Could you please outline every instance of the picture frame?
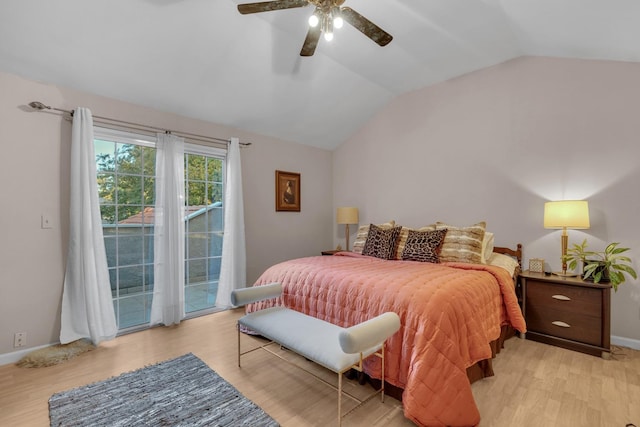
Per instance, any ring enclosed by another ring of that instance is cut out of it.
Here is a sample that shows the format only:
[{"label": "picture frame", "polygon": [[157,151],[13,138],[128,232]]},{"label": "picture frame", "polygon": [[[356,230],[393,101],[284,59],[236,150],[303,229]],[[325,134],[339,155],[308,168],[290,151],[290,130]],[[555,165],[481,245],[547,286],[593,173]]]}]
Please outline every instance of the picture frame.
[{"label": "picture frame", "polygon": [[543,273],[544,271],[544,259],[536,258],[531,258],[529,261],[529,270],[530,272]]},{"label": "picture frame", "polygon": [[281,171],[276,169],[275,174],[275,201],[276,211],[301,212],[301,177],[300,173]]}]

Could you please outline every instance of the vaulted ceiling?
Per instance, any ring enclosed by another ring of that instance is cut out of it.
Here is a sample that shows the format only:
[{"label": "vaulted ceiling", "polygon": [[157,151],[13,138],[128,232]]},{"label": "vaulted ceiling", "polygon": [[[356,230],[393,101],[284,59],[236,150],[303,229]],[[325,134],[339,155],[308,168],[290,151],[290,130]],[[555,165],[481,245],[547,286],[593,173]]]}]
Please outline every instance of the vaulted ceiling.
[{"label": "vaulted ceiling", "polygon": [[1,0],[0,5],[0,70],[31,78],[308,145],[331,149],[342,143],[396,96],[524,55],[640,62],[640,0],[348,0],[344,3],[392,34],[393,42],[381,48],[348,24],[336,31],[333,42],[320,41],[313,57],[298,56],[308,28],[307,20],[314,6],[248,15],[238,14],[237,5],[243,0]]}]

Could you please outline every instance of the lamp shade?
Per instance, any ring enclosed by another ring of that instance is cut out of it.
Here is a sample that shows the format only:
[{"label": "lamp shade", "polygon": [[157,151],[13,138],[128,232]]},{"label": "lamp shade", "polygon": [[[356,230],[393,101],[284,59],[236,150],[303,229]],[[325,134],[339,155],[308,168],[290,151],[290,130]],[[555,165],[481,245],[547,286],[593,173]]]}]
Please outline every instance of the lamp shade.
[{"label": "lamp shade", "polygon": [[583,200],[565,200],[561,201],[553,201],[545,203],[544,214],[544,227],[551,229],[560,229],[564,228],[579,229],[588,229],[590,225],[589,217],[588,202]]},{"label": "lamp shade", "polygon": [[357,224],[359,221],[358,212],[358,208],[354,207],[338,207],[337,210],[337,224]]}]

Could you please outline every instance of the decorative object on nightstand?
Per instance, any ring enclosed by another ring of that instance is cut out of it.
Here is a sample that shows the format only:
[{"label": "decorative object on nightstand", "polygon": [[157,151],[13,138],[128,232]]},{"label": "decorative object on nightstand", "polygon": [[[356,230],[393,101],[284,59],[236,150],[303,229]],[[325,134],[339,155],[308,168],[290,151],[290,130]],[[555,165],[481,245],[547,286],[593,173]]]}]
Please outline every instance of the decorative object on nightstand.
[{"label": "decorative object on nightstand", "polygon": [[611,285],[586,282],[576,277],[565,277],[524,271],[519,276],[523,301],[522,307],[527,327],[525,338],[605,358],[610,356],[610,305]]},{"label": "decorative object on nightstand", "polygon": [[618,247],[620,243],[616,242],[608,244],[604,251],[599,252],[586,250],[587,246],[587,241],[585,238],[582,244],[574,244],[567,252],[564,258],[571,269],[576,268],[579,260],[582,263],[583,269],[582,277],[584,281],[611,283],[615,291],[617,291],[618,286],[626,280],[625,273],[637,280],[637,274],[630,264],[631,260],[627,255],[621,255],[631,249]]},{"label": "decorative object on nightstand", "polygon": [[533,258],[529,260],[529,270],[530,272],[543,273],[544,271],[544,259],[537,258]]},{"label": "decorative object on nightstand", "polygon": [[583,200],[564,200],[560,201],[545,202],[544,213],[544,227],[548,229],[562,229],[561,246],[562,253],[561,257],[562,263],[562,271],[553,273],[559,276],[575,276],[579,274],[575,273],[567,273],[567,268],[566,257],[568,245],[568,238],[567,229],[588,229],[590,226],[589,217],[588,202]]},{"label": "decorative object on nightstand", "polygon": [[349,224],[358,224],[359,220],[358,213],[358,208],[354,207],[338,207],[337,210],[337,224],[345,224],[346,246],[346,251],[349,251]]}]

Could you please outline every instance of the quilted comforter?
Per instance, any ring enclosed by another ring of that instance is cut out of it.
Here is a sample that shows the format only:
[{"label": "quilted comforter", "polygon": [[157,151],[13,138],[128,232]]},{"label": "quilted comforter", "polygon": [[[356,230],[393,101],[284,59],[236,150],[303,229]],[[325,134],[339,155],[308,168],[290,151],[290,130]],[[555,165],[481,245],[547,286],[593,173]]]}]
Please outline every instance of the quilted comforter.
[{"label": "quilted comforter", "polygon": [[[397,312],[401,320],[401,329],[388,340],[386,350],[385,375],[388,382],[404,389],[403,404],[406,417],[423,426],[475,426],[481,421],[465,369],[481,360],[492,358],[490,343],[499,337],[502,325],[509,324],[523,333],[527,330],[518,304],[512,277],[503,268],[484,265],[455,263],[434,264],[409,261],[390,261],[344,252],[337,256],[322,256],[296,259],[275,265],[262,274],[255,285],[279,282],[283,284],[283,301],[263,301],[246,307],[249,312],[279,304],[344,327],[349,327],[387,311]],[[374,378],[380,378],[380,360],[372,357],[364,370]]]}]

